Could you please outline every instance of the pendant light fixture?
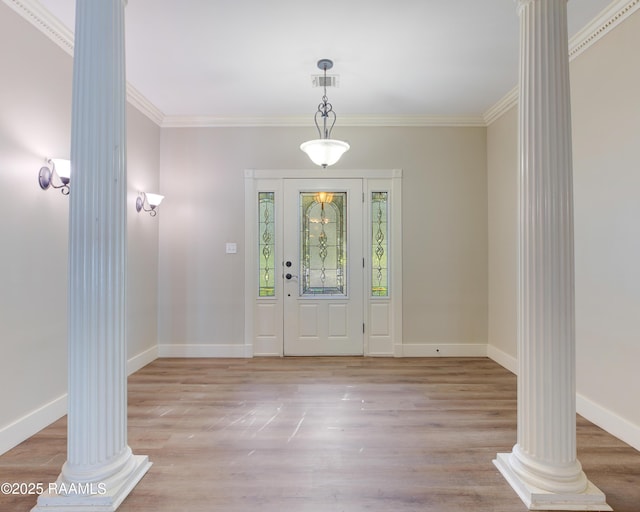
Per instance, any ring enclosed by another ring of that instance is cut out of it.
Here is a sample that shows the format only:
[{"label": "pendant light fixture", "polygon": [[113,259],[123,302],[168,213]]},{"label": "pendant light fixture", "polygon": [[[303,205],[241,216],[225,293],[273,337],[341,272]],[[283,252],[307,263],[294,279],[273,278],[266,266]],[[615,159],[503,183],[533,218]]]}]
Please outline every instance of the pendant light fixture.
[{"label": "pendant light fixture", "polygon": [[[318,68],[324,71],[324,77],[323,81],[324,93],[321,101],[315,114],[314,119],[320,138],[308,141],[300,145],[300,149],[305,152],[314,163],[325,168],[336,163],[340,158],[350,147],[349,143],[339,140],[331,139],[331,132],[336,120],[336,115],[331,104],[328,100],[326,92],[326,87],[327,81],[326,74],[327,70],[333,68],[333,62],[328,59],[320,59],[317,64]],[[322,128],[320,125],[319,118],[321,118]]]}]

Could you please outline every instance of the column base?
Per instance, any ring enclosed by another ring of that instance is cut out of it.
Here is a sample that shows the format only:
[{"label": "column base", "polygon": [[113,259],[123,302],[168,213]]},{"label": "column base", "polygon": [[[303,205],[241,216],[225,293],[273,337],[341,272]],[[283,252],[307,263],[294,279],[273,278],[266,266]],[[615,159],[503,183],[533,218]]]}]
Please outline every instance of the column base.
[{"label": "column base", "polygon": [[590,482],[584,492],[575,494],[566,494],[552,493],[538,488],[526,482],[513,470],[509,461],[511,453],[497,454],[497,458],[493,462],[503,476],[530,510],[536,510],[553,511],[557,510],[568,511],[589,511],[604,512],[613,510],[606,502],[606,498],[603,492]]},{"label": "column base", "polygon": [[[39,496],[35,507],[30,512],[114,512],[129,494],[146,473],[152,464],[146,455],[132,456],[133,467],[118,485],[107,490],[102,482],[83,484],[64,484],[57,482],[53,484]],[[65,494],[58,494],[57,490],[68,490],[75,491]]]}]

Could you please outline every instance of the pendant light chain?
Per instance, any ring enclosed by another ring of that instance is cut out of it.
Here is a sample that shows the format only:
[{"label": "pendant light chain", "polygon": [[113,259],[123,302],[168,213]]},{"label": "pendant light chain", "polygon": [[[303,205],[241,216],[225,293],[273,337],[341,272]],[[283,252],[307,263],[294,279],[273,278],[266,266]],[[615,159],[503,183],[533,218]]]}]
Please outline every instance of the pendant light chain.
[{"label": "pendant light chain", "polygon": [[[336,121],[337,116],[333,109],[332,104],[328,101],[327,92],[327,69],[330,69],[333,65],[331,61],[323,60],[317,64],[324,70],[323,83],[323,87],[324,93],[322,97],[322,101],[319,105],[316,113],[314,119],[319,134],[321,139],[330,139],[331,132]],[[322,130],[320,127],[318,121],[318,115],[322,116]],[[327,129],[328,119],[331,114],[332,120],[331,125]]]}]

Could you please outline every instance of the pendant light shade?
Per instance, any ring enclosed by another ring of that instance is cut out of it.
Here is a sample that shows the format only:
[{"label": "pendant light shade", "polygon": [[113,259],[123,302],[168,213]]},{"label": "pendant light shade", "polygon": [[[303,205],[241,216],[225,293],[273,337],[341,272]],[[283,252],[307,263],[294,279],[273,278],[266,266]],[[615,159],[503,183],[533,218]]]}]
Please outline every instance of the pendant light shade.
[{"label": "pendant light shade", "polygon": [[350,147],[350,145],[346,142],[334,139],[314,139],[301,144],[300,149],[308,155],[312,162],[324,168],[335,164]]},{"label": "pendant light shade", "polygon": [[308,141],[300,145],[300,149],[308,155],[312,162],[325,168],[336,163],[345,152],[349,150],[350,146],[347,142],[342,141],[331,138],[331,132],[336,120],[336,115],[331,104],[328,100],[326,93],[326,86],[327,82],[326,75],[327,70],[333,68],[333,62],[328,59],[320,59],[317,64],[318,68],[324,71],[324,78],[323,82],[324,92],[321,103],[319,105],[314,117],[314,121],[320,138]]}]

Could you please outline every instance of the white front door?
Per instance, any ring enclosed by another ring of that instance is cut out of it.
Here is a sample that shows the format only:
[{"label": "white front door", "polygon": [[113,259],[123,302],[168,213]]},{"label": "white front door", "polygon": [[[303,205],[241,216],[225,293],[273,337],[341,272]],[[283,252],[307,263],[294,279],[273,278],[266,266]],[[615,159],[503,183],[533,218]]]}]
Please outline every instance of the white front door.
[{"label": "white front door", "polygon": [[363,355],[363,320],[363,188],[361,179],[284,179],[283,237],[284,347],[284,355]]}]

